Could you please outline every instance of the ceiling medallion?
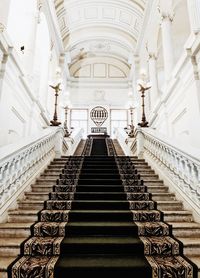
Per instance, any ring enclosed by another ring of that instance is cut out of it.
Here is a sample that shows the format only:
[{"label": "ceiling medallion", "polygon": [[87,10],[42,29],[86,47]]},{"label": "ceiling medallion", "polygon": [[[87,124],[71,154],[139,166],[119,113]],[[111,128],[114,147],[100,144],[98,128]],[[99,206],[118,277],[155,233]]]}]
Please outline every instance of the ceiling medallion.
[{"label": "ceiling medallion", "polygon": [[93,108],[90,113],[90,117],[95,124],[96,126],[100,126],[105,122],[108,117],[108,112],[104,107],[100,106],[97,106]]}]

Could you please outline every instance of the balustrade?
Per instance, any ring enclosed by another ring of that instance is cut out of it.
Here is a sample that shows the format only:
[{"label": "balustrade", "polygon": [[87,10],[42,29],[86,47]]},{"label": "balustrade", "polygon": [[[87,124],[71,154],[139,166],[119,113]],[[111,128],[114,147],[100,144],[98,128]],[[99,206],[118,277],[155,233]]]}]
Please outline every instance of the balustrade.
[{"label": "balustrade", "polygon": [[148,154],[151,159],[159,165],[165,173],[179,189],[187,195],[195,205],[200,209],[200,162],[197,158],[193,157],[188,154],[169,144],[164,142],[158,138],[151,134],[143,130],[138,131],[143,134],[144,153]]}]

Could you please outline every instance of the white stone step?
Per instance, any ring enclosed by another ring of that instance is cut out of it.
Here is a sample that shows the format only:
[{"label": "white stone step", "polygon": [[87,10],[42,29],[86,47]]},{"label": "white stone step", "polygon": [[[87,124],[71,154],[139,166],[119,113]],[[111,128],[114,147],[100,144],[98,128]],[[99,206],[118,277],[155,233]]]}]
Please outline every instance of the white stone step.
[{"label": "white stone step", "polygon": [[187,238],[182,237],[181,238],[177,238],[184,244],[184,255],[188,256],[189,255],[197,256],[200,255],[200,239],[198,238],[191,238],[185,237]]},{"label": "white stone step", "polygon": [[197,265],[198,269],[198,278],[200,278],[200,254],[196,255],[198,256],[190,255],[188,255],[188,257],[193,263]]},{"label": "white stone step", "polygon": [[44,201],[49,199],[49,193],[45,192],[46,193],[42,192],[26,192],[25,195],[26,199],[24,200],[42,200]]},{"label": "white stone step", "polygon": [[44,201],[42,200],[23,200],[25,201],[20,201],[18,204],[19,210],[22,209],[24,210],[29,209],[33,209],[33,208],[39,211],[40,210],[44,208]]},{"label": "white stone step", "polygon": [[158,192],[154,193],[156,192],[152,193],[152,200],[157,201],[171,201],[176,200],[176,198],[174,194],[172,193],[167,193],[169,192],[163,193],[156,193]]},{"label": "white stone step", "polygon": [[147,185],[146,183],[148,192],[153,194],[154,193],[159,193],[157,194],[162,193],[167,193],[168,191],[168,187],[164,186],[163,184],[159,185],[160,184],[156,185]]},{"label": "white stone step", "polygon": [[157,203],[157,209],[162,210],[160,211],[165,210],[182,210],[183,208],[182,202],[178,201],[173,201],[169,200],[171,201],[159,201],[155,202]]},{"label": "white stone step", "polygon": [[20,209],[18,210],[14,210],[16,211],[9,212],[8,217],[8,222],[22,223],[26,223],[38,221],[38,217],[37,214],[40,210],[35,209],[30,210],[32,209],[27,210],[29,209],[23,210],[24,209]]},{"label": "white stone step", "polygon": [[18,222],[18,223],[13,222],[9,223],[1,223],[0,226],[0,238],[2,238],[7,237],[8,239],[13,238],[19,238],[31,236],[29,235],[31,234],[30,229],[31,225],[35,222],[34,221],[32,222],[22,223]]},{"label": "white stone step", "polygon": [[193,221],[193,217],[191,212],[189,211],[181,210],[183,211],[179,210],[179,211],[174,210],[176,211],[171,210],[170,212],[170,210],[166,211],[163,210],[162,212],[164,213],[164,221],[167,222],[191,222]]},{"label": "white stone step", "polygon": [[8,278],[7,272],[7,268],[16,258],[17,257],[11,256],[7,257],[3,256],[0,256],[0,278]]},{"label": "white stone step", "polygon": [[169,225],[170,223],[173,227],[173,235],[178,238],[181,237],[200,237],[200,225],[199,223],[191,222],[168,222]]},{"label": "white stone step", "polygon": [[0,238],[0,257],[3,256],[7,257],[12,256],[18,256],[20,253],[20,246],[22,242],[27,238],[24,237],[22,238],[10,238],[8,241],[8,238]]},{"label": "white stone step", "polygon": [[36,184],[42,184],[55,185],[56,183],[57,178],[39,178],[38,180],[37,178]]},{"label": "white stone step", "polygon": [[35,184],[31,186],[32,188],[32,192],[41,192],[45,193],[44,192],[48,193],[53,191],[53,186],[48,184],[41,184],[37,183],[39,184]]}]

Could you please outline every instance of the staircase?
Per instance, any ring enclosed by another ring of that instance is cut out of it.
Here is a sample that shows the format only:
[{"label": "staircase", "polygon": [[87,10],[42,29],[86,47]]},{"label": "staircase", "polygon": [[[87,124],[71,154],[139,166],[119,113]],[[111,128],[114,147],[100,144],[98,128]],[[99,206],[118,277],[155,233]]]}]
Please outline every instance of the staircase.
[{"label": "staircase", "polygon": [[44,172],[36,181],[31,187],[31,191],[26,193],[25,194],[23,199],[18,202],[18,208],[8,212],[8,223],[0,223],[0,278],[7,278],[7,268],[16,258],[20,253],[20,245],[30,236],[31,232],[30,228],[34,222],[38,220],[37,213],[42,209],[44,205],[44,201],[49,198],[49,192],[53,191],[53,186],[55,182],[62,170],[68,158],[63,157],[53,161]]},{"label": "staircase", "polygon": [[69,214],[69,221],[67,225],[65,238],[61,244],[61,256],[55,268],[55,277],[74,277],[79,274],[89,277],[93,277],[96,275],[115,275],[120,274],[146,277],[151,277],[151,269],[143,254],[143,246],[142,242],[137,235],[137,227],[132,220],[132,215],[120,178],[119,172],[114,157],[102,156],[92,156],[90,157],[85,157],[75,194],[75,199],[72,205],[72,209]]},{"label": "staircase", "polygon": [[[84,161],[71,211],[69,215],[69,220],[66,231],[67,235],[60,246],[62,254],[56,264],[55,269],[55,277],[60,277],[61,272],[67,275],[74,273],[76,265],[76,274],[83,273],[83,269],[87,275],[95,273],[98,260],[98,272],[105,273],[114,274],[119,272],[121,274],[129,274],[144,275],[143,271],[145,270],[145,278],[152,277],[149,271],[150,264],[142,255],[144,247],[141,238],[136,237],[136,232],[139,228],[132,222],[133,214],[129,209],[129,205],[113,158],[111,157],[94,157],[86,157]],[[44,201],[49,199],[49,192],[51,192],[62,169],[65,165],[68,158],[55,159],[45,172],[36,182],[32,187],[32,191],[26,193],[24,199],[18,202],[18,209],[9,211],[8,223],[0,224],[0,277],[7,277],[7,267],[16,257],[20,252],[20,245],[31,233],[30,228],[34,222],[38,220],[37,213],[44,208]],[[170,193],[168,189],[144,160],[131,157],[131,163],[140,175],[152,196],[152,200],[157,202],[157,209],[163,211],[164,215],[164,221],[173,226],[173,235],[183,243],[183,253],[200,267],[200,224],[194,222],[191,212],[184,210],[181,202],[177,201],[174,194]],[[136,258],[135,250],[137,250],[138,261]],[[115,260],[110,259],[114,256]]]}]

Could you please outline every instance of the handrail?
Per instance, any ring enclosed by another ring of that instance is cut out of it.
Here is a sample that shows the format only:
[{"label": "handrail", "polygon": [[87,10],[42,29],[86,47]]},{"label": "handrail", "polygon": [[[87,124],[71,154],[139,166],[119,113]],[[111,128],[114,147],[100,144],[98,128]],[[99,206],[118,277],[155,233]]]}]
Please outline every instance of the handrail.
[{"label": "handrail", "polygon": [[[158,140],[168,147],[171,148],[176,151],[187,157],[189,159],[193,160],[194,163],[200,163],[200,150],[198,149],[193,148],[190,146],[185,146],[186,149],[187,147],[187,151],[188,152],[184,151],[181,147],[177,146],[181,144],[175,140],[171,141],[170,139],[162,138],[162,135],[155,135],[153,131],[148,129],[148,131],[143,129],[142,132],[145,136],[145,134],[150,136],[154,138],[156,140]],[[136,134],[138,131],[139,130],[136,130]]]},{"label": "handrail", "polygon": [[[189,205],[193,207],[200,217],[200,162],[199,157],[196,157],[192,152],[192,155],[183,150],[179,147],[174,146],[171,142],[168,142],[160,136],[155,135],[153,131],[140,128],[135,132],[135,138],[132,144],[132,150],[134,148],[136,154],[140,153],[151,162],[155,164],[160,169],[162,174],[168,179],[179,192],[182,195]],[[137,146],[137,138],[140,138],[140,145]],[[196,151],[199,152],[199,150]]]},{"label": "handrail", "polygon": [[[14,156],[21,151],[23,151],[36,143],[40,142],[38,141],[43,141],[43,140],[51,135],[55,134],[55,131],[51,128],[47,128],[44,130],[39,134],[33,137],[33,136],[28,138],[19,140],[17,143],[14,143],[10,144],[0,147],[0,164],[9,157],[12,156]],[[56,131],[56,132],[58,132],[58,128]]]}]

